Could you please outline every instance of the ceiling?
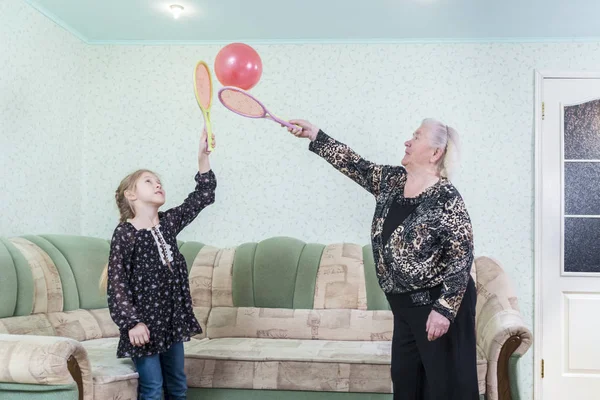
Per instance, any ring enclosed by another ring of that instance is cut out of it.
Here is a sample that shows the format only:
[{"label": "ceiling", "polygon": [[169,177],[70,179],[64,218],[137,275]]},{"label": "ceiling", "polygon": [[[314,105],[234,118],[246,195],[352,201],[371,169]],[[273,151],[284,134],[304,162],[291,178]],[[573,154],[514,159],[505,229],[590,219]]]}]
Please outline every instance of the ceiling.
[{"label": "ceiling", "polygon": [[[32,6],[86,42],[94,43],[225,43],[235,41],[259,43],[322,43],[477,41],[531,41],[600,40],[600,0],[328,0],[55,0],[25,0]],[[179,4],[186,8],[179,19],[174,19],[167,7],[171,4]]]}]

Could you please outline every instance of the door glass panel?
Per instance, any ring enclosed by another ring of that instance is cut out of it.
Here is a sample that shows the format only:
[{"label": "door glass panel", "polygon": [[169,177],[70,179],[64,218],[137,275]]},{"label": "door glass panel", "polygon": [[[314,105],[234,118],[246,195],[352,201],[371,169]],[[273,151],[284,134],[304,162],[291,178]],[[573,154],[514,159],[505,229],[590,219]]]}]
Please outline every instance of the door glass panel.
[{"label": "door glass panel", "polygon": [[583,103],[564,107],[563,143],[564,211],[564,245],[563,252],[564,256],[563,265],[564,272],[575,273],[600,273],[600,100],[595,100]]},{"label": "door glass panel", "polygon": [[588,159],[600,160],[600,100],[595,100],[581,104],[564,107],[564,158],[567,160],[578,159],[576,160]]}]

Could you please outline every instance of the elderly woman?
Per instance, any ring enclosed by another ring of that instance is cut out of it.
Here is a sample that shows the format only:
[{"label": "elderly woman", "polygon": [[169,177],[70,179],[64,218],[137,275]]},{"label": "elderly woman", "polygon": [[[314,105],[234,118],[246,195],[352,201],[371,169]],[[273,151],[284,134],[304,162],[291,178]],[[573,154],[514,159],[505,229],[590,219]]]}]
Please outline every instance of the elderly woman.
[{"label": "elderly woman", "polygon": [[326,160],[335,168],[375,196],[376,204],[371,231],[372,246],[379,283],[386,296],[394,316],[394,330],[392,342],[391,373],[395,400],[475,400],[479,399],[476,364],[475,314],[476,290],[470,271],[473,261],[473,238],[470,218],[460,194],[447,177],[458,151],[458,135],[455,130],[433,119],[426,119],[406,143],[402,166],[377,165],[362,158],[346,145],[335,140],[309,122],[302,120],[291,120],[298,127],[287,130],[298,137],[310,139],[309,149]]}]

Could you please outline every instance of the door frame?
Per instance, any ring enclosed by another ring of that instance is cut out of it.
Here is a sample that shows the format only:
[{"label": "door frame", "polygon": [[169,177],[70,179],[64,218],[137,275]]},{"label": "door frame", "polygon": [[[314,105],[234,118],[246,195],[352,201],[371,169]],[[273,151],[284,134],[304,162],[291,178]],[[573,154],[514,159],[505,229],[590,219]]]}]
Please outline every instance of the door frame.
[{"label": "door frame", "polygon": [[545,79],[600,79],[600,72],[580,71],[567,71],[541,70],[535,69],[534,108],[534,173],[535,177],[534,184],[534,316],[533,348],[534,356],[534,400],[542,400],[542,380],[541,376],[542,344],[542,329],[543,325],[542,314],[543,308],[541,296],[542,291],[541,266],[541,212],[542,190],[541,181],[542,177],[541,156],[542,114],[543,84]]}]

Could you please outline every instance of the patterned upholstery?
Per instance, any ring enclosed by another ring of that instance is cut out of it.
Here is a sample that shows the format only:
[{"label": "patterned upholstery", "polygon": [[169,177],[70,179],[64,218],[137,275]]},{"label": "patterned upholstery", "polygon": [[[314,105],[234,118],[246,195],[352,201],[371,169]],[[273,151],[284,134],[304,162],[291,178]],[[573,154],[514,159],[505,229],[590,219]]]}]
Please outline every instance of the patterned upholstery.
[{"label": "patterned upholstery", "polygon": [[504,343],[512,336],[519,336],[522,340],[521,346],[513,354],[522,355],[528,350],[532,343],[532,334],[525,326],[523,319],[519,311],[518,301],[507,276],[497,262],[487,257],[479,257],[476,261],[478,279],[477,286],[478,295],[477,302],[477,341],[482,353],[482,357],[488,360],[488,375],[486,387],[486,395],[488,400],[498,400],[498,382],[497,378],[499,357]]},{"label": "patterned upholstery", "polygon": [[71,339],[58,337],[21,335],[12,335],[0,334],[0,376],[0,382],[30,384],[53,385],[69,384],[75,382],[68,369],[68,361],[72,356],[76,359],[81,371],[84,392],[83,399],[93,399],[91,373],[91,366],[87,355],[80,342]]},{"label": "patterned upholstery", "polygon": [[391,393],[391,383],[389,375],[390,342],[348,342],[320,340],[316,341],[307,340],[226,338],[191,343],[186,346],[186,367],[190,386],[221,388],[321,391],[352,392]]},{"label": "patterned upholstery", "polygon": [[34,297],[32,314],[54,312],[63,310],[63,295],[60,277],[57,269],[51,258],[39,247],[33,243],[23,238],[15,238],[10,241],[21,253],[27,261],[30,267],[33,278],[34,286]]},{"label": "patterned upholstery", "polygon": [[51,336],[55,336],[56,333],[46,314],[34,314],[36,315],[23,316],[0,319],[0,333],[18,335],[28,335]]},{"label": "patterned upholstery", "polygon": [[339,244],[327,246],[324,250],[317,275],[313,309],[348,309],[367,310],[367,303],[365,277],[362,255],[362,247],[354,244]]},{"label": "patterned upholstery", "polygon": [[393,331],[393,318],[390,311],[373,311],[346,309],[322,310],[266,309],[226,307],[212,308],[208,323],[208,336],[212,338],[235,337],[262,338],[305,339],[322,340],[391,340]]},{"label": "patterned upholstery", "polygon": [[[208,340],[193,340],[185,345],[187,375],[190,387],[215,388],[295,390],[314,390],[391,393],[391,382],[389,378],[390,341],[346,341],[224,338]],[[117,339],[111,338],[83,342],[93,368],[94,392],[108,394],[113,384],[120,388],[118,394],[124,398],[135,398],[136,388],[128,383],[138,378],[131,360],[119,360],[114,357]],[[479,351],[478,366],[480,392],[485,389],[485,374],[487,362]]]},{"label": "patterned upholstery", "polygon": [[105,338],[81,342],[87,352],[92,368],[94,399],[110,399],[137,400],[137,381],[138,375],[131,359],[119,359],[115,357],[118,338]]}]

